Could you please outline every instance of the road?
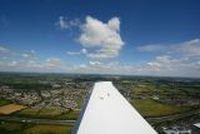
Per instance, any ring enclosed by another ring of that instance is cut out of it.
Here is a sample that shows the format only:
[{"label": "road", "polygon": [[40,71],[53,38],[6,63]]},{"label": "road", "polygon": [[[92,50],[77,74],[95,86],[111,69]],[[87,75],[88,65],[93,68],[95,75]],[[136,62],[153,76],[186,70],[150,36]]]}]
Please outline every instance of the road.
[{"label": "road", "polygon": [[0,121],[12,121],[26,123],[42,124],[52,124],[56,125],[54,124],[59,125],[74,125],[75,121],[76,120],[61,120],[45,119],[35,119],[31,118],[15,117],[5,116],[1,116],[0,119]]},{"label": "road", "polygon": [[[64,125],[74,125],[76,121],[77,120],[61,120],[45,119],[39,119],[29,118],[8,116],[0,116],[0,121],[12,121],[25,123],[26,121],[26,123],[43,124],[47,124]],[[200,110],[198,109],[199,110],[195,110],[179,114],[164,116],[160,117],[156,117],[146,118],[147,121],[154,123],[159,123],[165,121],[169,121],[183,118],[198,114],[200,114]]]},{"label": "road", "polygon": [[200,114],[200,110],[198,109],[196,110],[190,111],[178,114],[171,115],[159,117],[146,118],[146,120],[153,123],[157,123],[165,121],[169,121],[183,118],[198,114]]}]

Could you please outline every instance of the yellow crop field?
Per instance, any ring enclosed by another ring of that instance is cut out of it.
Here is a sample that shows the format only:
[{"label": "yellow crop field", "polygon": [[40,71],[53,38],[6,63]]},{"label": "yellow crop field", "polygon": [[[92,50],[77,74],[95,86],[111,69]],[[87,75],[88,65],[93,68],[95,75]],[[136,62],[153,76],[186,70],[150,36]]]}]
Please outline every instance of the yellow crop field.
[{"label": "yellow crop field", "polygon": [[15,112],[19,111],[26,108],[26,106],[17,104],[7,104],[9,105],[0,106],[0,114],[2,114],[7,115],[12,113]]}]

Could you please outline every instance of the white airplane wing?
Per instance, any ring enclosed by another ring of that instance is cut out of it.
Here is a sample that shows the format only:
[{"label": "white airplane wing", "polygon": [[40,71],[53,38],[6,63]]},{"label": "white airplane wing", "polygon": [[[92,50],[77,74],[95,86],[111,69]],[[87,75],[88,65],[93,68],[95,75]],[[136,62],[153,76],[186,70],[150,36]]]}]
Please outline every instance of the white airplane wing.
[{"label": "white airplane wing", "polygon": [[113,85],[112,82],[96,82],[94,86],[93,90],[89,98],[85,108],[83,109],[82,113],[79,118],[78,123],[73,133],[78,134],[157,134],[157,133],[145,120],[136,110],[120,93]]}]

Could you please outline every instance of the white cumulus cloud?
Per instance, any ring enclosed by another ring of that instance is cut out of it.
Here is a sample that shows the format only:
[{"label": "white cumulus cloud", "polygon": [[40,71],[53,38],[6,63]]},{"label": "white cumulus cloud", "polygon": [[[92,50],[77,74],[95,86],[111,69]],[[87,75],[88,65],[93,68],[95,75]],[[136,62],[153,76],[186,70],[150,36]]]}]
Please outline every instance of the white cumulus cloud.
[{"label": "white cumulus cloud", "polygon": [[81,30],[82,31],[80,37],[79,36],[79,41],[82,45],[84,47],[88,48],[88,49],[92,48],[92,52],[88,53],[87,54],[88,57],[93,58],[101,59],[106,58],[112,58],[118,56],[119,52],[124,44],[124,41],[122,40],[119,31],[120,33],[120,21],[118,17],[114,17],[110,19],[107,23],[105,23],[97,19],[87,15],[85,24],[82,25]]}]

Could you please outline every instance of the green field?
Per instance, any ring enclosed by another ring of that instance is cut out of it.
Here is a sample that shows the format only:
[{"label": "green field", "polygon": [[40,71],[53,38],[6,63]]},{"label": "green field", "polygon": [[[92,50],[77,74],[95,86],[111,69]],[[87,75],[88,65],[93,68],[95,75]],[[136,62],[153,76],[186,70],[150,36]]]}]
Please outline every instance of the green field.
[{"label": "green field", "polygon": [[0,106],[5,105],[10,103],[10,101],[0,98]]},{"label": "green field", "polygon": [[34,125],[34,126],[29,128],[24,131],[24,134],[70,134],[72,127],[73,126],[69,126],[53,125]]},{"label": "green field", "polygon": [[64,112],[60,109],[49,108],[37,109],[32,108],[28,108],[26,109],[21,111],[15,114],[18,116],[24,117],[39,118],[55,118],[63,113]]},{"label": "green field", "polygon": [[1,121],[0,129],[0,133],[3,134],[70,134],[71,130],[73,126],[56,125],[38,125],[30,124],[20,123],[10,122],[6,122],[2,123]]},{"label": "green field", "polygon": [[28,108],[26,109],[21,111],[14,114],[14,116],[24,117],[35,118],[42,118],[57,119],[65,119],[76,120],[78,118],[79,112],[80,111],[75,111],[71,110],[67,111],[64,111],[60,109],[48,108],[44,108],[40,110],[38,109]]},{"label": "green field", "polygon": [[151,117],[162,116],[174,114],[184,112],[190,109],[187,107],[183,107],[183,106],[181,107],[173,105],[165,104],[155,101],[151,99],[136,99],[132,101],[132,103],[139,112],[140,113],[144,116],[147,117]]},{"label": "green field", "polygon": [[70,111],[61,115],[58,117],[56,118],[60,119],[64,119],[73,120],[77,120],[77,119],[79,115],[79,111],[72,111],[74,110]]}]

